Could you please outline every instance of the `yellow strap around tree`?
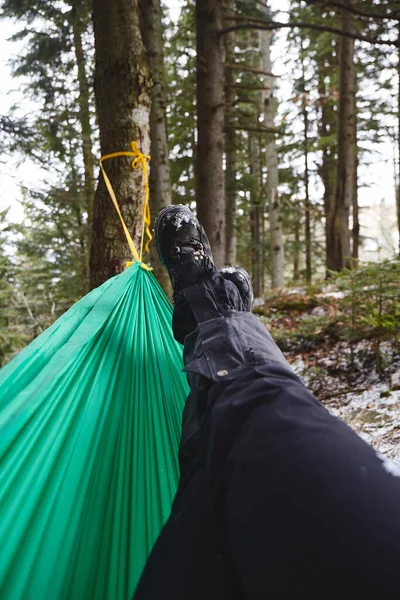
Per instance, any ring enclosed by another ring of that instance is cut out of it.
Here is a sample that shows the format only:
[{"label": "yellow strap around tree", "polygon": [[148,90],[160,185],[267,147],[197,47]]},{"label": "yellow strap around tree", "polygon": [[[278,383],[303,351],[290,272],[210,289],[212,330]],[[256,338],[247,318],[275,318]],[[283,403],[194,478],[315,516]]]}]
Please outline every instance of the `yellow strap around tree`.
[{"label": "yellow strap around tree", "polygon": [[[147,253],[152,236],[149,228],[150,224],[149,189],[147,160],[151,157],[140,152],[136,142],[131,142],[132,151],[121,152],[116,152],[105,155],[100,158],[100,167],[109,193],[120,219],[132,256],[134,261],[140,262],[142,267],[149,269],[142,261],[144,239],[146,233],[147,239],[145,247]],[[138,252],[123,218],[116,196],[109,178],[102,164],[105,160],[122,156],[134,157],[131,167],[135,169],[141,166],[144,180],[145,198],[143,206],[142,223],[142,230],[140,247],[140,251]],[[126,264],[128,266],[133,263],[130,262]]]}]

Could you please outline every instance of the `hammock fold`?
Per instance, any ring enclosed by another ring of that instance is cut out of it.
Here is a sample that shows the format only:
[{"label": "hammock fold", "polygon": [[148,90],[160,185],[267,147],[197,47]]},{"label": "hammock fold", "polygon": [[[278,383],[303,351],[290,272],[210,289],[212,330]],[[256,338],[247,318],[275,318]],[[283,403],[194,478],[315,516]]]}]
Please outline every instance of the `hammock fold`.
[{"label": "hammock fold", "polygon": [[169,513],[178,482],[177,452],[181,427],[181,414],[188,391],[182,363],[182,347],[173,340],[171,325],[172,308],[152,274],[135,263],[129,269],[89,293],[0,371],[0,599],[5,600],[91,600],[125,600],[132,596],[148,554]]}]

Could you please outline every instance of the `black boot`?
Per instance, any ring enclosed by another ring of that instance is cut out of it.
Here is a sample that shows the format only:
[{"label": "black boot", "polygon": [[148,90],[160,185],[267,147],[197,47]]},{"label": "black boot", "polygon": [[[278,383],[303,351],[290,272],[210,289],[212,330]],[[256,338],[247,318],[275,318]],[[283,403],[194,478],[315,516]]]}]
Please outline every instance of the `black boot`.
[{"label": "black boot", "polygon": [[249,277],[238,278],[246,287],[235,285],[232,280],[223,277],[214,266],[209,241],[203,228],[193,213],[186,207],[177,205],[164,208],[158,215],[155,225],[155,236],[161,261],[167,268],[174,291],[173,331],[176,340],[184,344],[184,360],[190,381],[192,373],[215,382],[232,373],[236,374],[244,367],[252,366],[273,360],[277,362],[285,362],[281,353],[264,326],[252,313],[245,311],[240,291],[245,290],[246,306],[250,305]]},{"label": "black boot", "polygon": [[170,205],[161,210],[155,220],[155,238],[160,259],[162,263],[167,269],[173,289],[174,304],[183,289],[201,282],[206,274],[215,270],[210,244],[204,229],[192,211],[183,205]]},{"label": "black boot", "polygon": [[251,312],[254,299],[254,294],[250,276],[244,268],[234,265],[232,266],[225,266],[220,269],[220,274],[224,279],[232,282],[238,288],[242,301],[244,311]]},{"label": "black boot", "polygon": [[[210,244],[204,229],[192,211],[183,205],[166,206],[157,216],[155,224],[155,237],[158,251],[161,261],[167,269],[173,289],[173,300],[175,308],[173,316],[173,331],[176,340],[184,344],[185,337],[196,329],[199,320],[206,320],[219,315],[221,310],[245,310],[241,296],[241,292],[230,277],[222,278],[214,264]],[[193,314],[193,303],[197,298],[201,298],[201,308]],[[188,303],[187,294],[191,295],[192,301]]]}]

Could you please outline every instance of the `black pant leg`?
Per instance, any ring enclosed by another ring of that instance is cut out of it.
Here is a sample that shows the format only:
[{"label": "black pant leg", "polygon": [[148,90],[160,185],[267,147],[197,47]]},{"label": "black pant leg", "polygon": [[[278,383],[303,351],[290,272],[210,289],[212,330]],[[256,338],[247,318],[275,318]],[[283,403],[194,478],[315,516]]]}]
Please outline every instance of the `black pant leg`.
[{"label": "black pant leg", "polygon": [[390,473],[392,469],[346,425],[329,414],[302,385],[299,380],[277,365],[246,369],[231,382],[214,386],[210,394],[211,407],[202,434],[202,454],[212,486],[218,524],[222,528],[224,545],[228,550],[246,600],[288,598],[397,598],[400,572],[400,478]]},{"label": "black pant leg", "polygon": [[184,489],[180,489],[174,502],[170,516],[159,536],[149,557],[132,600],[238,600],[242,598],[235,578],[221,549],[208,482],[202,470],[198,469],[185,485]]}]

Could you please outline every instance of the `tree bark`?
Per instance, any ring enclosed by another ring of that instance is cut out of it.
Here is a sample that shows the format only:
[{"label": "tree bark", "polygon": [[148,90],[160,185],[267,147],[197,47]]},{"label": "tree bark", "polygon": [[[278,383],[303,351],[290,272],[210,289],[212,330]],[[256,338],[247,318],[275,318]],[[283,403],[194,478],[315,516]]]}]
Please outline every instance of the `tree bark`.
[{"label": "tree bark", "polygon": [[[235,126],[236,122],[235,113],[235,103],[236,99],[235,82],[235,69],[233,64],[235,60],[235,40],[234,33],[224,36],[225,52],[225,157],[226,161],[225,174],[225,203],[226,237],[225,260],[226,264],[236,264],[236,258],[237,233],[236,228],[236,173],[237,163],[236,148],[237,138]],[[234,0],[227,0],[225,8],[225,21],[229,23],[229,17],[234,11],[235,4]]]},{"label": "tree bark", "polygon": [[262,228],[262,191],[261,187],[262,179],[261,175],[260,146],[259,140],[254,133],[249,136],[250,171],[252,176],[250,218],[251,246],[252,281],[255,297],[259,297],[262,292],[262,240],[261,236]]},{"label": "tree bark", "polygon": [[205,228],[211,244],[216,265],[221,266],[225,259],[225,199],[223,161],[224,107],[224,92],[223,41],[219,33],[223,16],[222,2],[214,0],[196,0],[197,80],[197,123],[198,139],[196,167],[196,200],[199,219]]},{"label": "tree bark", "polygon": [[304,131],[304,179],[305,197],[304,201],[305,219],[305,243],[306,265],[306,281],[309,286],[312,280],[311,240],[311,207],[309,191],[309,119],[307,103],[307,97],[305,79],[304,49],[302,40],[301,45],[301,54],[302,78],[301,85],[303,94],[302,101],[302,111]]},{"label": "tree bark", "polygon": [[[398,148],[397,179],[396,200],[396,204],[398,235],[398,253],[400,257],[400,48],[398,54],[397,70],[398,84],[398,92],[397,119],[398,123],[397,140]],[[398,27],[398,38],[400,43],[400,21]]]},{"label": "tree bark", "polygon": [[[134,139],[143,153],[148,154],[150,150],[150,136],[149,125],[151,82],[148,63],[139,28],[138,0],[115,0],[111,2],[93,1],[93,17],[95,40],[95,94],[100,136],[101,154],[129,150]],[[119,220],[100,173],[94,201],[91,253],[91,286],[95,287],[124,269],[125,262],[132,258]],[[143,175],[140,169],[132,170],[130,158],[115,158],[106,162],[105,167],[114,188],[124,219],[135,243],[139,246],[142,228],[142,212],[144,197]]]},{"label": "tree bark", "polygon": [[[267,182],[267,194],[269,209],[269,223],[272,271],[272,288],[284,287],[284,249],[280,198],[278,191],[278,158],[275,138],[271,137],[268,142],[266,148]],[[268,90],[262,92],[263,107],[264,113],[264,125],[268,128],[274,128],[275,108],[275,104],[273,90],[273,81],[271,77],[271,84]],[[272,71],[272,66],[270,54],[270,47],[272,35],[272,31],[264,31],[260,33],[261,41],[262,70],[269,73]]]},{"label": "tree bark", "polygon": [[312,280],[312,270],[311,247],[311,207],[309,191],[309,141],[308,136],[309,126],[308,113],[306,101],[304,97],[303,104],[304,134],[304,175],[305,197],[304,203],[305,215],[305,239],[306,261],[306,280],[307,284],[311,284]]},{"label": "tree bark", "polygon": [[352,207],[353,210],[352,215],[353,220],[352,229],[352,257],[356,262],[359,258],[360,236],[359,206],[358,203],[358,157],[357,138],[356,117],[354,122],[355,130],[354,136],[355,144],[354,150],[355,154],[354,184],[353,204]]},{"label": "tree bark", "polygon": [[[150,183],[150,203],[152,222],[160,210],[167,205],[172,204],[172,194],[168,142],[166,109],[167,105],[163,45],[162,14],[160,0],[139,0],[142,38],[147,51],[151,75],[153,83],[151,98],[152,102],[150,113],[151,156]],[[150,260],[156,277],[166,293],[171,296],[171,287],[167,271],[160,263],[155,243],[151,243],[150,248]]]},{"label": "tree bark", "polygon": [[[93,202],[95,190],[94,169],[94,160],[92,142],[92,127],[90,121],[90,91],[86,69],[86,57],[83,48],[82,39],[82,35],[86,28],[85,17],[85,8],[87,14],[89,10],[87,6],[74,2],[71,11],[71,16],[74,44],[74,49],[78,75],[79,93],[78,101],[79,109],[79,120],[81,128],[82,138],[82,151],[84,171],[84,193],[87,216],[86,249],[90,250],[93,215]],[[89,252],[87,252],[87,272],[89,275]]]},{"label": "tree bark", "polygon": [[293,278],[295,284],[299,281],[300,273],[299,265],[300,243],[300,221],[296,219],[295,226],[294,252],[293,259]]},{"label": "tree bark", "polygon": [[[325,222],[326,260],[325,262],[327,270],[333,269],[334,261],[334,217],[336,178],[337,170],[336,159],[337,137],[337,116],[334,109],[335,104],[331,94],[331,82],[326,86],[325,79],[326,73],[331,73],[336,66],[334,62],[333,52],[330,50],[326,56],[320,57],[319,78],[318,88],[319,90],[319,100],[321,107],[321,113],[319,131],[320,135],[325,141],[322,152],[322,163],[319,171],[324,187],[324,193],[323,197]],[[336,139],[335,143],[327,143],[327,138]]]},{"label": "tree bark", "polygon": [[[349,218],[350,208],[353,204],[355,195],[356,167],[355,136],[356,126],[355,103],[356,83],[354,57],[354,39],[342,35],[340,42],[340,64],[338,134],[338,159],[333,227],[332,237],[333,241],[332,269],[338,271],[351,264]],[[342,18],[342,27],[344,32],[351,33],[354,29],[353,16],[343,11]],[[355,5],[355,0],[347,0],[350,7]]]}]

